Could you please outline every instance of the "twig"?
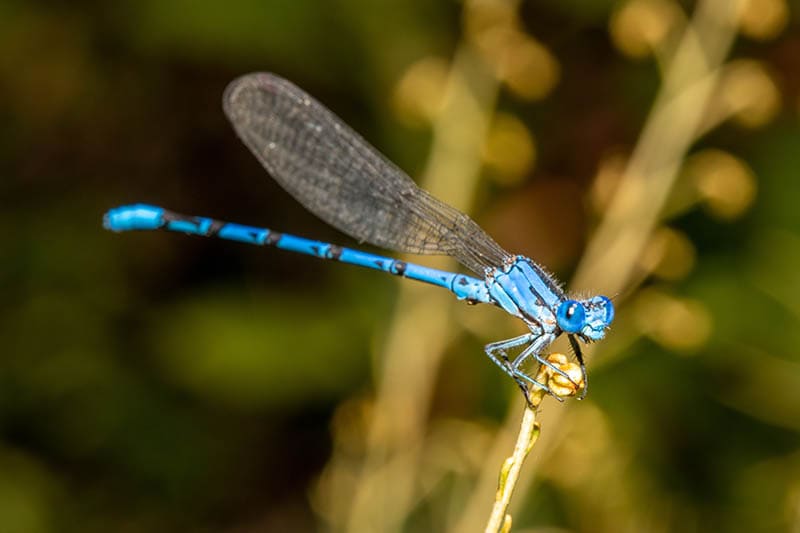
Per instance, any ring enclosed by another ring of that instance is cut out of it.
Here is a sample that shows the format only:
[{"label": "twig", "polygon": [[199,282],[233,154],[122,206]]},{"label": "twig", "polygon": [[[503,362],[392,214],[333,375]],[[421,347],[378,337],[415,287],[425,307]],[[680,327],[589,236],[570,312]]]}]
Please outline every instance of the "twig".
[{"label": "twig", "polygon": [[524,412],[519,433],[513,454],[505,460],[501,468],[495,502],[489,520],[485,529],[486,533],[505,532],[509,531],[511,526],[511,515],[506,512],[523,463],[528,454],[538,439],[540,432],[540,426],[536,419],[536,410],[527,405]]},{"label": "twig", "polygon": [[[506,459],[501,468],[494,506],[485,530],[486,533],[507,533],[511,529],[512,519],[507,510],[524,462],[529,453],[537,441],[540,433],[540,425],[536,420],[537,409],[546,394],[545,389],[537,388],[529,394],[530,403],[525,409],[513,454]],[[585,385],[582,380],[582,373],[579,366],[569,361],[563,354],[553,353],[548,356],[548,360],[570,376],[571,380],[564,379],[561,375],[555,373],[548,367],[541,365],[535,381],[547,384],[553,392],[559,396],[569,396],[577,394]]]}]

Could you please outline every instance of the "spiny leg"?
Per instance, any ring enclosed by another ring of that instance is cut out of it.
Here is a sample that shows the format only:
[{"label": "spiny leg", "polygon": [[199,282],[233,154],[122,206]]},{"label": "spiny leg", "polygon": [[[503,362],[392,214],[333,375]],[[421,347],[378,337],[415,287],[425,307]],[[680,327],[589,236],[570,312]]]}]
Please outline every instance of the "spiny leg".
[{"label": "spiny leg", "polygon": [[513,376],[517,381],[522,380],[542,389],[547,393],[554,397],[560,401],[564,400],[554,393],[549,387],[535,379],[519,368],[522,363],[532,355],[537,361],[558,373],[567,376],[562,371],[540,357],[539,353],[552,343],[555,338],[553,334],[545,334],[534,337],[530,345],[525,348],[515,359],[511,365]]},{"label": "spiny leg", "polygon": [[545,366],[566,379],[570,379],[567,374],[552,363],[541,357],[541,352],[556,339],[555,335],[547,333],[534,338],[531,345],[520,353],[515,359],[511,365],[513,372],[524,373],[520,368],[525,361],[531,356],[540,364]]},{"label": "spiny leg", "polygon": [[[530,398],[530,389],[526,381],[550,391],[545,386],[525,375],[520,376],[520,372],[514,370],[508,356],[506,350],[532,343],[536,339],[535,335],[528,333],[514,338],[496,342],[486,345],[484,349],[486,353],[492,361],[514,380],[522,391],[528,405],[532,408],[534,407]],[[502,359],[497,357],[498,352]],[[529,345],[525,350],[530,349]]]},{"label": "spiny leg", "polygon": [[587,393],[588,387],[588,378],[584,361],[581,349],[579,344],[573,335],[567,335],[571,346],[579,363],[582,374],[583,383],[584,385],[580,395],[577,399],[584,399]]},{"label": "spiny leg", "polygon": [[563,370],[557,367],[541,355],[541,352],[554,341],[556,337],[551,334],[545,334],[535,338],[531,344],[517,356],[511,365],[512,371],[515,375],[544,389],[550,394],[561,401],[564,401],[558,396],[553,394],[551,390],[530,377],[525,371],[520,368],[526,360],[532,356],[541,365],[545,366],[566,379],[578,389],[582,389],[581,394],[578,399],[583,399],[586,394],[586,386],[587,378],[585,370],[585,366],[580,347],[570,334],[569,338],[573,349],[580,364],[583,382],[583,388],[577,383]]},{"label": "spiny leg", "polygon": [[[553,392],[547,385],[538,381],[519,368],[523,362],[533,355],[537,362],[551,369],[572,382],[571,378],[563,371],[541,357],[540,353],[556,338],[551,334],[531,334],[522,335],[514,338],[489,344],[485,348],[486,354],[506,373],[514,380],[522,391],[527,402],[531,409],[535,407],[530,398],[531,386],[538,387],[548,394],[563,402],[564,400]],[[516,358],[511,362],[506,351],[520,346],[528,344]]]},{"label": "spiny leg", "polygon": [[[527,333],[513,338],[488,344],[484,348],[486,354],[505,372],[511,377],[515,377],[508,355],[506,350],[529,344],[535,339],[534,335]],[[497,353],[501,354],[502,360],[495,355]]]}]

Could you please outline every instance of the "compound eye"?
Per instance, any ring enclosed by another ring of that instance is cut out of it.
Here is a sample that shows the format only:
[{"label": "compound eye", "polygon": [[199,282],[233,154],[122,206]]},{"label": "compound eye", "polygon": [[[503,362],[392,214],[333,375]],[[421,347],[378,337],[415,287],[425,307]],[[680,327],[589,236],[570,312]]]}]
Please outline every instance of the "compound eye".
[{"label": "compound eye", "polygon": [[557,323],[562,330],[568,333],[579,333],[585,324],[585,311],[583,307],[579,302],[572,300],[566,300],[560,304],[556,314]]},{"label": "compound eye", "polygon": [[604,296],[599,296],[602,305],[606,311],[605,322],[608,326],[613,320],[615,315],[615,311],[614,306],[610,299]]}]

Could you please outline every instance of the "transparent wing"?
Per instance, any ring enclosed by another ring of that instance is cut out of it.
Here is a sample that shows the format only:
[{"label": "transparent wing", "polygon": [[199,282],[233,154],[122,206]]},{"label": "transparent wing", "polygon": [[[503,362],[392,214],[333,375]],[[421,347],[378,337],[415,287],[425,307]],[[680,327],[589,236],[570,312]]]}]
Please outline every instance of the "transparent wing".
[{"label": "transparent wing", "polygon": [[326,108],[292,83],[270,73],[253,73],[233,81],[224,92],[224,109],[238,135],[275,179],[306,208],[337,229],[361,241],[391,250],[420,254],[448,254],[482,277],[486,268],[500,265],[510,256],[468,216],[438,200],[419,187],[405,174]]}]

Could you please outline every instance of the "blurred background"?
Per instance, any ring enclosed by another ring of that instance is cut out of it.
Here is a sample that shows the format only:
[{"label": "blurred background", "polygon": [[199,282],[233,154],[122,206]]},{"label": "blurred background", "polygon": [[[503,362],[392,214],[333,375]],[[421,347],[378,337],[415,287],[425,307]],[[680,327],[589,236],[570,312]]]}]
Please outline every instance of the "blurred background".
[{"label": "blurred background", "polygon": [[[533,257],[579,293],[612,294],[619,312],[608,338],[589,352],[590,391],[585,401],[544,401],[541,439],[534,449],[511,507],[515,531],[800,531],[800,6],[793,0],[447,0],[406,0],[58,1],[4,0],[0,13],[0,532],[482,531],[493,501],[499,467],[512,448],[523,401],[517,389],[483,354],[482,345],[520,333],[520,324],[495,308],[462,305],[440,289],[281,251],[163,233],[115,235],[101,230],[101,214],[112,206],[139,201],[353,246],[354,242],[309,214],[276,185],[237,139],[221,112],[220,97],[228,81],[250,71],[268,70],[290,79],[328,106],[428,190],[471,215],[508,250]],[[445,258],[416,258],[428,266],[459,268]]]}]

